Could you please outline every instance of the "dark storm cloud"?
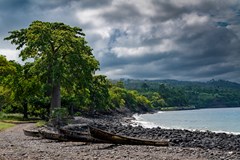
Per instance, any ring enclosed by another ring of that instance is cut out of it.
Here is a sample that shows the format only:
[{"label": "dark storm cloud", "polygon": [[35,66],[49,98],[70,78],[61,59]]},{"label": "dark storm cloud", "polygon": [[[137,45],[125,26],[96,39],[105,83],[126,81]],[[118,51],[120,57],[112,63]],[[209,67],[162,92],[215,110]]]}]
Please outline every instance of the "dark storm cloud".
[{"label": "dark storm cloud", "polygon": [[102,16],[103,16],[105,20],[111,23],[118,23],[129,22],[133,23],[134,21],[138,21],[141,17],[141,13],[139,11],[135,6],[128,4],[121,4],[114,8],[114,9],[104,13]]},{"label": "dark storm cloud", "polygon": [[182,14],[187,13],[189,12],[189,8],[183,7],[177,7],[177,6],[173,4],[168,1],[153,1],[154,8],[155,12],[155,15],[151,17],[150,18],[153,23],[155,23],[157,21],[165,21],[171,19],[176,19],[180,17],[181,17]]},{"label": "dark storm cloud", "polygon": [[80,2],[81,9],[82,8],[86,8],[84,7],[89,8],[95,8],[102,7],[108,5],[109,5],[113,2],[110,0],[80,0],[82,1],[76,0],[77,3],[77,1]]},{"label": "dark storm cloud", "polygon": [[0,11],[1,29],[1,35],[6,35],[6,31],[7,33],[9,28],[10,29],[14,27],[17,27],[19,23],[21,23],[20,19],[17,17],[21,17],[22,16],[27,18],[25,13],[22,11],[26,11],[27,14],[29,7],[29,2],[27,1],[22,1],[14,0],[12,1],[0,1]]},{"label": "dark storm cloud", "polygon": [[[116,0],[40,0],[2,0],[0,3],[0,17],[1,29],[0,31],[1,39],[6,36],[8,31],[27,27],[33,20],[52,21],[60,21],[70,25],[82,27],[87,36],[87,40],[93,49],[96,58],[100,61],[102,74],[106,74],[110,78],[137,78],[193,80],[225,79],[240,82],[240,46],[240,2],[237,0],[231,0],[227,1],[221,0],[171,0],[167,1],[163,0],[152,0],[148,1],[140,0],[130,0],[126,1]],[[6,42],[0,42],[0,52],[13,52],[13,46]]]}]

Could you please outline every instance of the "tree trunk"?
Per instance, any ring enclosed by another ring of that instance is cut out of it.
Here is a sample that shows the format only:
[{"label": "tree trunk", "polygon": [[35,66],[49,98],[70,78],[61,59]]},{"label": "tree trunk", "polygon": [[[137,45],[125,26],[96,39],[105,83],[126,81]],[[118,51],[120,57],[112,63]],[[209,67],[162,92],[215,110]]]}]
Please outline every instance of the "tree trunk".
[{"label": "tree trunk", "polygon": [[53,85],[52,91],[51,102],[51,109],[52,109],[56,108],[61,107],[61,102],[60,87],[60,82],[58,82],[58,83]]},{"label": "tree trunk", "polygon": [[[48,74],[47,81],[48,88],[47,89],[45,93],[45,96],[50,98],[51,100],[52,94],[52,87],[50,87],[52,84],[52,80],[50,74]],[[51,103],[50,102],[46,104],[47,115],[46,118],[48,119],[50,116],[51,110],[50,112],[51,108]],[[52,69],[50,68],[52,67],[48,67],[48,70]]]},{"label": "tree trunk", "polygon": [[28,119],[28,104],[26,100],[24,100],[23,103],[23,119]]}]

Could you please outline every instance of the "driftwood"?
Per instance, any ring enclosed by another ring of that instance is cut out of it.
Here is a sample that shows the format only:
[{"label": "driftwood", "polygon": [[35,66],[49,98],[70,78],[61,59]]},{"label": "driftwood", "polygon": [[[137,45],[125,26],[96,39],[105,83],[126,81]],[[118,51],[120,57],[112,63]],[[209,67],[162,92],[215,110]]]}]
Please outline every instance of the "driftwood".
[{"label": "driftwood", "polygon": [[162,141],[149,140],[141,139],[130,137],[118,135],[107,132],[90,126],[89,127],[91,135],[92,136],[95,138],[103,140],[116,144],[120,144],[137,145],[144,145],[161,146],[169,146],[169,142],[167,141],[162,140]]}]

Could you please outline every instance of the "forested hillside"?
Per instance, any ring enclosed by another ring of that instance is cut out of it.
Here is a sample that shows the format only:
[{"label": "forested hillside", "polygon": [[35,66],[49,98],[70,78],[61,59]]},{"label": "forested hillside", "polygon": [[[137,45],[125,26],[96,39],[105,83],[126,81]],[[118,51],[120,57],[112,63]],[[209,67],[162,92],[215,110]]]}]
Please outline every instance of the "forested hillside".
[{"label": "forested hillside", "polygon": [[206,82],[194,82],[188,81],[166,80],[129,80],[131,79],[126,80],[122,79],[122,81],[127,89],[136,90],[143,94],[147,96],[148,94],[157,93],[162,96],[166,103],[166,107],[194,107],[199,108],[220,107],[240,107],[240,84],[233,82],[221,80],[213,80]]}]

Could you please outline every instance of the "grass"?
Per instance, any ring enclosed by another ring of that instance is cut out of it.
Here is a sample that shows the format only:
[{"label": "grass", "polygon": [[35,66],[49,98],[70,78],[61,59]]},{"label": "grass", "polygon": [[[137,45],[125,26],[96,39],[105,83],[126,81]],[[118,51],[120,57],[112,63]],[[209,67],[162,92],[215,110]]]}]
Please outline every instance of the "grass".
[{"label": "grass", "polygon": [[33,117],[29,117],[28,119],[24,119],[23,116],[23,114],[18,113],[8,114],[0,112],[0,121],[9,122],[9,123],[13,123],[17,122],[15,123],[28,122],[36,122],[40,120],[39,118]]},{"label": "grass", "polygon": [[36,124],[37,127],[41,127],[45,125],[46,125],[47,122],[42,120],[40,122],[39,120]]},{"label": "grass", "polygon": [[46,122],[42,121],[38,121],[40,120],[35,118],[30,118],[30,120],[26,120],[24,119],[22,114],[16,113],[12,114],[8,114],[0,112],[0,131],[1,131],[14,126],[17,124],[24,123],[38,123],[35,125],[39,126],[43,126]]},{"label": "grass", "polygon": [[14,126],[16,125],[14,124],[2,122],[0,122],[0,131],[2,131],[8,128],[10,128]]}]

